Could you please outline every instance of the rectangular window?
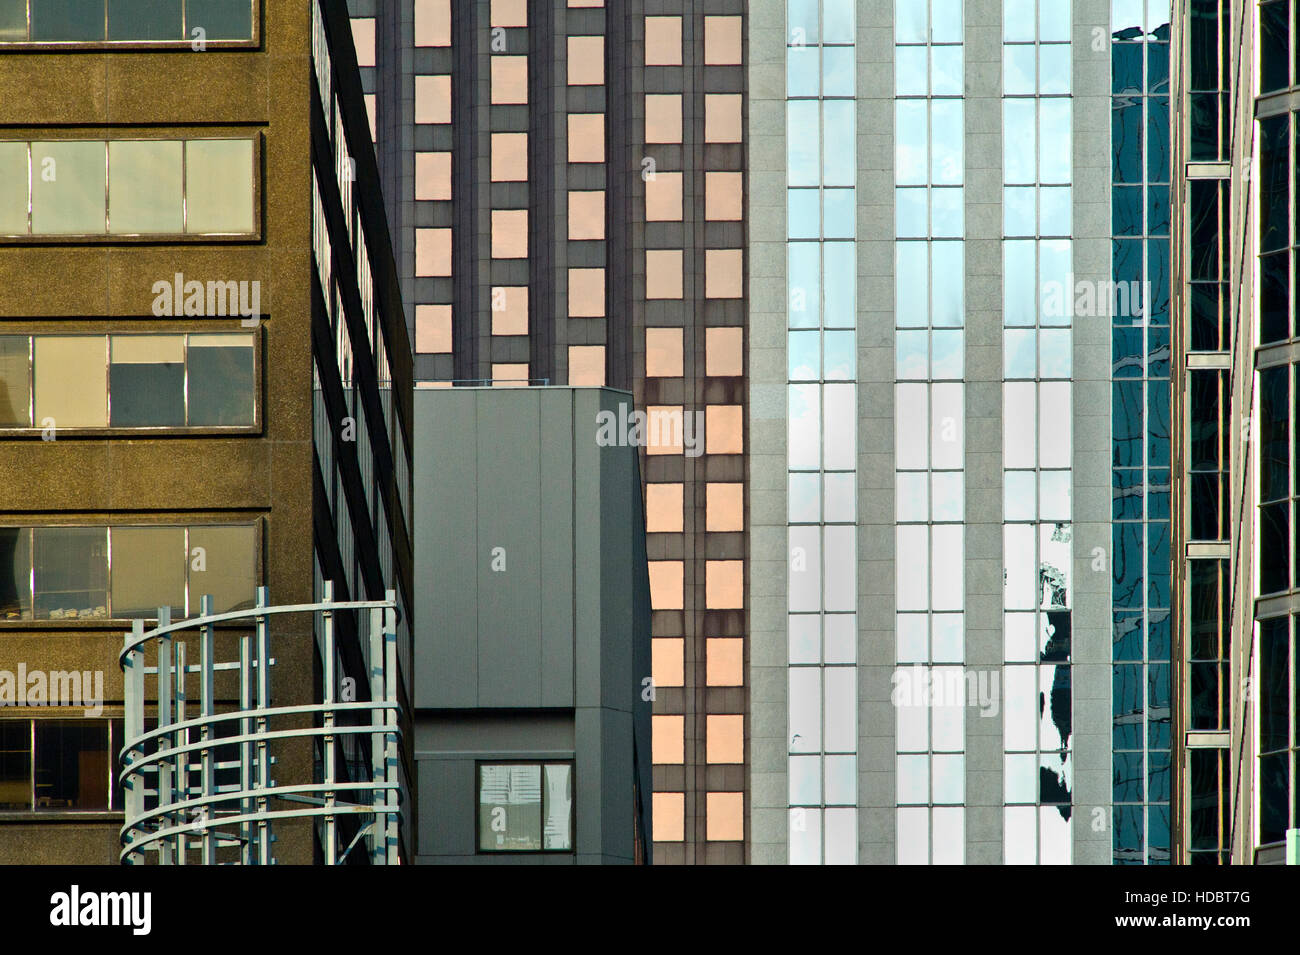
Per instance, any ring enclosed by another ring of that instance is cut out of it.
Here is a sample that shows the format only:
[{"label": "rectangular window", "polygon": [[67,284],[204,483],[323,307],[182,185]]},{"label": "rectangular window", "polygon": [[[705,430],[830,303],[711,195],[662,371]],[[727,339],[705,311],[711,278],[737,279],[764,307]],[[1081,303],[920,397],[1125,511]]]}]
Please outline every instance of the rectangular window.
[{"label": "rectangular window", "polygon": [[539,763],[479,764],[477,768],[479,852],[573,852],[573,764],[569,762]]},{"label": "rectangular window", "polygon": [[256,20],[252,0],[0,0],[0,43],[72,44],[143,43],[190,47],[200,37],[206,44],[223,41],[253,41]]},{"label": "rectangular window", "polygon": [[112,780],[113,759],[110,755],[122,742],[123,726],[121,720],[53,719],[0,719],[0,811],[104,811],[121,808],[122,793]]},{"label": "rectangular window", "polygon": [[171,140],[64,140],[41,142],[0,142],[0,235],[12,237],[72,235],[130,237],[166,235],[251,236],[257,234],[258,158],[254,138]]}]

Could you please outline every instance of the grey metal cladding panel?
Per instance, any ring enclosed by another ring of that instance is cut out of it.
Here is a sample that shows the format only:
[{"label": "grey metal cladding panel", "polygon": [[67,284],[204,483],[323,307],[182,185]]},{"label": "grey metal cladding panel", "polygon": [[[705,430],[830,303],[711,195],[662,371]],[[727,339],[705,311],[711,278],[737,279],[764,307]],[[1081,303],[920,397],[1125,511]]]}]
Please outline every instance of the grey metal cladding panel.
[{"label": "grey metal cladding panel", "polygon": [[420,822],[417,851],[420,855],[471,856],[475,854],[476,816],[474,774],[476,762],[471,758],[419,758],[417,762],[418,796],[420,804]]},{"label": "grey metal cladding panel", "polygon": [[[590,390],[575,393],[575,422],[588,417],[593,423],[589,440],[583,439],[580,432],[574,443],[573,470],[575,508],[574,513],[574,581],[575,706],[600,706],[600,682],[601,678],[603,577],[601,534],[603,514],[600,506],[603,456],[628,449],[596,446],[594,424],[597,408],[617,408],[617,401],[608,401],[618,396]],[[631,406],[630,395],[621,398]]]},{"label": "grey metal cladding panel", "polygon": [[[536,707],[541,705],[541,629],[539,621],[541,586],[540,539],[540,394],[526,389],[492,390],[477,391],[478,498],[477,502],[478,550],[473,557],[478,573],[478,706]],[[492,569],[498,547],[504,550],[505,570]]]},{"label": "grey metal cladding panel", "polygon": [[[600,449],[601,570],[602,630],[600,698],[603,706],[630,712],[635,684],[632,671],[634,642],[637,637],[635,610],[636,603],[635,574],[636,534],[641,531],[636,522],[637,508],[633,499],[633,483],[636,477],[635,458],[638,448],[617,446]],[[619,400],[617,395],[602,392],[602,407],[617,415]]]},{"label": "grey metal cladding panel", "polygon": [[576,501],[573,449],[575,435],[584,433],[575,417],[575,406],[582,393],[563,389],[545,389],[537,392],[541,396],[540,501],[540,546],[542,577],[540,608],[542,687],[542,706],[574,706],[574,510]]},{"label": "grey metal cladding panel", "polygon": [[478,549],[476,518],[477,478],[474,395],[467,393],[417,391],[415,395],[415,462],[414,471],[415,589],[417,632],[415,644],[415,700],[417,707],[461,707],[477,705],[478,587],[474,555]]}]

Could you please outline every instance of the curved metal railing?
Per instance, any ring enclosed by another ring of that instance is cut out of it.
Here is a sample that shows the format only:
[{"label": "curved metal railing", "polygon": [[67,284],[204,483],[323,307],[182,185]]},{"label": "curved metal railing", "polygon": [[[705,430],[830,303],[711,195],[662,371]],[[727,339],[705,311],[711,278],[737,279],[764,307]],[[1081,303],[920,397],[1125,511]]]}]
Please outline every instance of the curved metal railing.
[{"label": "curved metal railing", "polygon": [[[316,824],[326,864],[341,864],[360,843],[373,864],[396,864],[402,795],[398,764],[401,716],[397,700],[396,594],[389,590],[384,601],[332,601],[332,585],[327,581],[323,603],[269,606],[266,588],[258,588],[255,607],[214,615],[210,596],[202,598],[199,617],[172,623],[168,607],[158,609],[158,626],[146,632],[140,620],[126,636],[119,660],[124,672],[125,737],[119,774],[126,802],[120,859],[129,865],[144,862],[147,853],[159,864],[273,863],[274,823],[289,819]],[[307,704],[272,706],[270,620],[278,615],[312,613],[324,665],[323,700]],[[339,697],[334,615],[341,611],[368,614],[368,700],[357,700],[346,682]],[[308,742],[318,753],[312,780],[281,785],[272,778],[276,747]],[[238,686],[238,706],[218,713],[217,674],[229,671]],[[188,715],[192,677],[198,677],[198,715]],[[217,644],[234,644],[229,660],[217,661]],[[197,641],[199,663],[186,663],[187,645]],[[146,729],[146,711],[152,699],[156,728]],[[369,756],[366,760],[346,758],[348,749]],[[361,779],[342,775],[342,764]]]}]

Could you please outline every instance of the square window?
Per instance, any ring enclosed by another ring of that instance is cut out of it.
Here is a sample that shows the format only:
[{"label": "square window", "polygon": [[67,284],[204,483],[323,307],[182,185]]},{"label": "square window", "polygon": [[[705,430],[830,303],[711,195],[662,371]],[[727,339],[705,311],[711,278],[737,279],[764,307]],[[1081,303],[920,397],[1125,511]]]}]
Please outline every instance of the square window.
[{"label": "square window", "polygon": [[418,228],[416,232],[416,276],[444,277],[451,275],[452,230],[448,228]]},{"label": "square window", "polygon": [[188,599],[191,614],[196,612],[204,595],[213,597],[213,613],[222,613],[253,607],[257,581],[257,534],[254,525],[232,525],[228,526],[190,526],[189,531],[190,558],[196,557],[196,548],[202,548],[204,562],[200,566],[193,558],[189,564]]},{"label": "square window", "polygon": [[646,298],[650,300],[679,299],[683,298],[683,252],[679,250],[646,250]]},{"label": "square window", "polygon": [[706,328],[706,375],[719,377],[728,376],[738,376],[743,374],[743,329],[738,327]]},{"label": "square window", "polygon": [[682,22],[680,16],[646,16],[645,21],[645,66],[667,65],[679,67],[682,63]]},{"label": "square window", "polygon": [[596,191],[570,191],[568,195],[568,236],[570,240],[600,240],[605,238],[605,194],[603,190]]},{"label": "square window", "polygon": [[528,335],[529,319],[529,290],[527,286],[504,287],[498,286],[492,288],[492,335]]},{"label": "square window", "polygon": [[684,793],[672,793],[654,792],[652,796],[652,840],[656,842],[680,842],[684,840],[685,821],[684,814]]},{"label": "square window", "polygon": [[191,427],[253,425],[255,412],[254,401],[256,390],[252,334],[244,333],[192,334],[188,337],[187,383],[188,401],[188,423]]},{"label": "square window", "polygon": [[682,221],[683,177],[682,172],[661,172],[645,181],[646,221]]},{"label": "square window", "polygon": [[645,94],[645,143],[682,143],[682,94]]},{"label": "square window", "polygon": [[744,486],[740,483],[708,483],[706,487],[706,530],[712,532],[732,532],[744,530]]},{"label": "square window", "polygon": [[567,41],[568,59],[567,57],[568,85],[600,85],[604,83],[604,36],[570,36]]},{"label": "square window", "polygon": [[684,566],[682,561],[648,561],[652,609],[657,610],[683,610],[683,579]]},{"label": "square window", "polygon": [[451,45],[451,31],[450,0],[415,0],[415,46],[447,47]]},{"label": "square window", "polygon": [[706,219],[718,221],[737,221],[742,219],[743,174],[738,172],[707,172],[705,177],[706,181]]},{"label": "square window", "polygon": [[525,363],[493,363],[491,367],[494,387],[527,387],[529,383],[529,366]]},{"label": "square window", "polygon": [[573,163],[599,163],[605,161],[605,150],[604,113],[571,114],[567,116],[568,132],[568,162]]},{"label": "square window", "polygon": [[446,124],[451,122],[451,75],[426,75],[415,77],[415,123],[436,124]]},{"label": "square window", "polygon": [[743,583],[744,562],[740,560],[706,560],[706,609],[744,609]]},{"label": "square window", "polygon": [[739,405],[708,405],[706,409],[706,454],[743,454],[743,408]]},{"label": "square window", "polygon": [[416,152],[416,200],[448,200],[452,199],[451,188],[452,153],[448,152]]},{"label": "square window", "polygon": [[651,405],[646,407],[646,454],[651,455],[683,454],[683,406],[661,406]]},{"label": "square window", "polygon": [[109,185],[109,232],[116,234],[152,234],[181,233],[183,229],[183,143],[179,141],[113,141],[108,144],[110,176]]},{"label": "square window", "polygon": [[506,259],[515,259],[528,258],[528,210],[493,210],[491,214],[491,254],[493,258]]},{"label": "square window", "polygon": [[707,714],[706,719],[706,759],[708,763],[739,764],[744,762],[744,717],[739,715]]},{"label": "square window", "polygon": [[743,294],[743,250],[706,250],[706,298],[741,298]]},{"label": "square window", "polygon": [[48,417],[56,428],[101,428],[107,426],[107,338],[103,336],[67,336],[39,335],[34,338],[34,359],[35,425],[44,428]]},{"label": "square window", "polygon": [[254,162],[254,148],[252,139],[219,140],[190,140],[186,144],[186,232],[192,234],[236,234],[253,233],[255,226],[254,195],[254,181],[259,175]]},{"label": "square window", "polygon": [[416,353],[446,354],[452,352],[452,305],[416,305]]},{"label": "square window", "polygon": [[706,838],[710,841],[740,841],[744,839],[744,794],[740,792],[709,792],[706,797]]},{"label": "square window", "polygon": [[504,764],[480,764],[478,768],[478,847],[480,852],[513,851],[517,852],[571,851],[573,847],[572,829],[573,803],[572,763],[531,764],[508,763]]},{"label": "square window", "polygon": [[526,104],[528,100],[528,78],[527,65],[528,59],[526,55],[493,55],[491,59],[491,104]]},{"label": "square window", "polygon": [[742,94],[705,94],[705,141],[713,143],[742,142]]},{"label": "square window", "polygon": [[358,67],[374,67],[376,63],[376,41],[375,18],[351,18],[351,28]]},{"label": "square window", "polygon": [[605,348],[602,344],[592,346],[569,346],[568,351],[569,377],[569,385],[575,387],[602,387],[605,383]]},{"label": "square window", "polygon": [[645,328],[646,350],[646,376],[675,378],[683,376],[683,330],[679,328]]},{"label": "square window", "polygon": [[[113,527],[111,534],[111,605],[113,618],[137,618],[156,619],[159,606],[172,607],[174,621],[186,614],[186,543],[184,527]],[[198,613],[197,604],[190,612]]]},{"label": "square window", "polygon": [[491,0],[490,15],[490,25],[494,27],[522,27],[527,26],[527,0]]},{"label": "square window", "polygon": [[648,533],[680,533],[683,529],[683,514],[684,486],[679,483],[647,483],[646,488],[646,529]]},{"label": "square window", "polygon": [[107,532],[105,527],[36,527],[34,531],[34,559],[35,615],[37,619],[108,618],[108,565]]},{"label": "square window", "polygon": [[743,686],[743,638],[708,638],[706,642],[706,681],[708,686]]},{"label": "square window", "polygon": [[491,177],[493,182],[528,181],[528,133],[492,133],[491,138]]},{"label": "square window", "polygon": [[657,764],[680,764],[684,762],[684,717],[679,715],[666,715],[656,714],[651,716],[652,722],[652,763]]},{"label": "square window", "polygon": [[568,316],[573,317],[603,317],[605,313],[605,270],[601,268],[570,268],[568,272]]},{"label": "square window", "polygon": [[738,16],[706,16],[704,20],[705,36],[705,65],[738,65],[742,63],[742,18]]},{"label": "square window", "polygon": [[110,427],[183,427],[186,422],[185,341],[183,335],[112,335],[110,339]]},{"label": "square window", "polygon": [[[32,142],[32,168],[38,171],[32,178],[32,221],[34,234],[102,234],[106,231],[105,212],[105,143],[101,141],[81,142]],[[47,180],[39,171],[47,169],[56,170],[57,180]],[[22,174],[24,181],[28,174],[24,169]]]},{"label": "square window", "polygon": [[652,674],[655,687],[680,687],[684,685],[684,640],[680,638],[654,638],[652,642]]}]

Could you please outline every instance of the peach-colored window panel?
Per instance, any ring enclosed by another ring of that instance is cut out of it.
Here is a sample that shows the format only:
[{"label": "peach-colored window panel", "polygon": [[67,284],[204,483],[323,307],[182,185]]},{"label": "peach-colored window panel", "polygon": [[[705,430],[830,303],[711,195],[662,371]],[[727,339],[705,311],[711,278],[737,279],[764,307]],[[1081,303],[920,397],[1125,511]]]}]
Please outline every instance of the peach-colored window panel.
[{"label": "peach-colored window panel", "polygon": [[491,181],[505,182],[514,181],[528,181],[528,133],[491,133]]},{"label": "peach-colored window panel", "polygon": [[652,672],[653,682],[656,687],[679,687],[684,685],[684,638],[654,638],[652,642]]},{"label": "peach-colored window panel", "polygon": [[683,454],[683,406],[659,406],[651,405],[646,407],[646,454],[651,455]]},{"label": "peach-colored window panel", "polygon": [[376,66],[375,49],[375,18],[351,18],[351,26],[358,67],[372,67]]},{"label": "peach-colored window panel", "polygon": [[569,385],[575,387],[600,387],[605,385],[605,345],[591,345],[589,346],[569,346],[568,353],[569,375]]},{"label": "peach-colored window panel", "polygon": [[743,686],[743,638],[708,638],[706,642],[706,681],[708,686]]},{"label": "peach-colored window panel", "polygon": [[682,65],[682,21],[680,16],[646,16],[645,21],[645,66]]},{"label": "peach-colored window panel", "polygon": [[731,532],[744,530],[743,483],[708,483],[706,487],[706,531]]},{"label": "peach-colored window panel", "polygon": [[567,116],[568,126],[568,162],[573,163],[596,163],[605,161],[605,130],[603,113],[588,113],[578,114],[572,113]]},{"label": "peach-colored window panel", "polygon": [[495,363],[491,365],[492,371],[493,385],[500,387],[526,387],[529,382],[529,365],[525,363]]},{"label": "peach-colored window panel", "polygon": [[567,4],[569,8],[602,8],[604,5],[604,0],[568,0]]},{"label": "peach-colored window panel", "polygon": [[443,124],[451,123],[451,77],[447,75],[415,76],[415,119],[416,123]]},{"label": "peach-colored window panel", "polygon": [[682,221],[683,186],[683,174],[679,172],[660,172],[645,182],[646,221]]},{"label": "peach-colored window panel", "polygon": [[491,331],[493,335],[528,335],[529,319],[529,290],[527,286],[498,286],[491,289],[492,324]]},{"label": "peach-colored window panel", "polygon": [[682,94],[645,94],[645,142],[650,143],[680,143],[682,139]]},{"label": "peach-colored window panel", "polygon": [[738,16],[706,16],[704,20],[705,34],[705,65],[738,65],[742,63],[742,18]]},{"label": "peach-colored window panel", "polygon": [[655,842],[682,842],[685,834],[684,793],[653,792],[652,797],[652,828],[651,839]]},{"label": "peach-colored window panel", "polygon": [[526,258],[528,254],[528,210],[493,210],[491,214],[491,253],[493,258],[508,259]]},{"label": "peach-colored window panel", "polygon": [[452,307],[448,305],[416,305],[416,351],[420,353],[452,353]]},{"label": "peach-colored window panel", "polygon": [[448,228],[417,228],[416,233],[416,275],[423,277],[446,277],[452,274],[451,256],[452,252],[452,230]]},{"label": "peach-colored window panel", "polygon": [[706,328],[706,375],[715,377],[732,376],[739,376],[743,374],[743,331],[740,327]]},{"label": "peach-colored window panel", "polygon": [[652,610],[683,610],[683,596],[684,566],[682,561],[649,561],[648,565]]},{"label": "peach-colored window panel", "polygon": [[683,485],[679,483],[646,483],[646,530],[650,533],[680,533],[683,529]]},{"label": "peach-colored window panel", "polygon": [[710,841],[742,841],[744,837],[744,794],[740,792],[711,792],[706,794],[706,838]]},{"label": "peach-colored window panel", "polygon": [[706,298],[741,298],[743,294],[743,250],[706,250]]},{"label": "peach-colored window panel", "polygon": [[706,609],[743,609],[743,576],[744,562],[740,560],[707,560],[706,565]]},{"label": "peach-colored window panel", "polygon": [[743,454],[743,408],[739,405],[710,405],[706,407],[705,428],[706,454]]},{"label": "peach-colored window panel", "polygon": [[605,238],[605,194],[603,190],[595,191],[570,191],[568,195],[568,239],[573,240],[599,240]]},{"label": "peach-colored window panel", "polygon": [[415,46],[426,46],[445,47],[451,45],[451,17],[450,10],[451,0],[415,0]]},{"label": "peach-colored window panel", "polygon": [[604,83],[604,37],[597,35],[592,36],[571,36],[567,38],[567,71],[568,85],[600,85]]},{"label": "peach-colored window panel", "polygon": [[527,55],[493,55],[491,59],[491,104],[526,104],[528,100]]},{"label": "peach-colored window panel", "polygon": [[683,330],[679,328],[648,327],[645,331],[646,351],[646,377],[665,377],[674,378],[683,376]]},{"label": "peach-colored window panel", "polygon": [[453,383],[449,381],[418,381],[413,384],[417,390],[424,389],[447,388],[453,387]]},{"label": "peach-colored window panel", "polygon": [[742,142],[742,94],[705,94],[705,141],[715,143]]},{"label": "peach-colored window panel", "polygon": [[646,250],[646,299],[681,299],[683,295],[683,252],[679,250]]},{"label": "peach-colored window panel", "polygon": [[377,136],[376,132],[377,126],[376,122],[377,98],[376,94],[363,94],[363,100],[367,114],[367,118],[370,135],[373,142],[377,140]]},{"label": "peach-colored window panel", "polygon": [[706,172],[705,177],[706,205],[706,219],[718,221],[737,221],[742,219],[743,174],[739,172]]},{"label": "peach-colored window panel", "polygon": [[679,764],[684,762],[684,717],[680,715],[665,715],[657,714],[652,716],[652,762],[656,764]]},{"label": "peach-colored window panel", "polygon": [[450,200],[452,196],[451,188],[452,154],[448,152],[418,152],[415,157],[416,177],[416,200]]},{"label": "peach-colored window panel", "polygon": [[490,25],[494,27],[522,27],[527,25],[527,0],[491,0],[490,15]]},{"label": "peach-colored window panel", "polygon": [[706,759],[708,763],[737,764],[744,762],[744,717],[740,715],[707,714],[706,719]]},{"label": "peach-colored window panel", "polygon": [[605,268],[569,268],[568,273],[568,316],[573,317],[603,317],[605,313]]}]

